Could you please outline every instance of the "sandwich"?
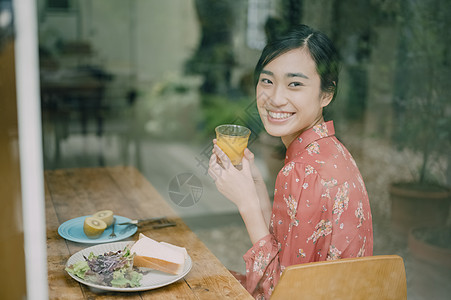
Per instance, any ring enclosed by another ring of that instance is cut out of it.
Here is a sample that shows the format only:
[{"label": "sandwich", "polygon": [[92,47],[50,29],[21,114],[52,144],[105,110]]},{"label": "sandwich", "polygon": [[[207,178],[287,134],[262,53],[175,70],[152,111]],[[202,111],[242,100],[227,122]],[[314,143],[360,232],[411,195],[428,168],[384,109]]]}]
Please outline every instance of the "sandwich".
[{"label": "sandwich", "polygon": [[134,243],[130,249],[130,253],[135,255],[133,265],[139,268],[147,268],[175,275],[179,274],[183,271],[185,260],[188,255],[185,248],[162,242],[158,242],[140,233],[138,240]]}]

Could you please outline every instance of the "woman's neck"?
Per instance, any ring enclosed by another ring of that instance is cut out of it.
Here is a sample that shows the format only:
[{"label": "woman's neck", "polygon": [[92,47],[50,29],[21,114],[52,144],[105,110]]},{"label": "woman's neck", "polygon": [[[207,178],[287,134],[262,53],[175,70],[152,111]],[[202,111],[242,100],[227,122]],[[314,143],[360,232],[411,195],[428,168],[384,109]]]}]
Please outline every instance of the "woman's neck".
[{"label": "woman's neck", "polygon": [[311,125],[305,128],[290,135],[285,136],[281,137],[281,139],[286,148],[288,149],[289,145],[300,135],[304,132],[313,127],[319,124],[324,123],[324,119],[322,115],[317,119]]}]

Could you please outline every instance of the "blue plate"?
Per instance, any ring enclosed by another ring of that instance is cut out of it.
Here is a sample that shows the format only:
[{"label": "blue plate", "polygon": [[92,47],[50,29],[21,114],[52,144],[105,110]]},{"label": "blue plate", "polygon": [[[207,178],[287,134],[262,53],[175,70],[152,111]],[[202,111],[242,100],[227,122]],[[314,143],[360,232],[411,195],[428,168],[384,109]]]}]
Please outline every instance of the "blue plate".
[{"label": "blue plate", "polygon": [[108,243],[113,242],[119,241],[131,236],[137,231],[137,226],[133,225],[118,225],[118,223],[128,222],[132,220],[125,217],[115,215],[116,221],[115,227],[115,231],[116,237],[111,239],[109,236],[112,231],[112,226],[109,226],[102,234],[99,238],[95,239],[91,239],[86,236],[83,230],[83,226],[85,218],[89,216],[84,216],[72,219],[65,222],[59,226],[58,231],[59,235],[64,238],[68,240],[81,243],[92,244]]}]

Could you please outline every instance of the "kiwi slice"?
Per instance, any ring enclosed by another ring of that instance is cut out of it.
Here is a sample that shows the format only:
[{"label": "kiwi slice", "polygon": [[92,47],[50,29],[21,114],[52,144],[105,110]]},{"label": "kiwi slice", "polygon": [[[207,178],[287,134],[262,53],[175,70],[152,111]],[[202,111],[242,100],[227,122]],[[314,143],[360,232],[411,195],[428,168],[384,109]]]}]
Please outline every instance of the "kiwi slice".
[{"label": "kiwi slice", "polygon": [[113,211],[109,210],[103,210],[95,213],[92,217],[99,219],[103,221],[107,224],[107,228],[108,227],[113,223],[114,217]]},{"label": "kiwi slice", "polygon": [[83,228],[84,232],[88,238],[93,239],[99,238],[105,230],[107,228],[107,224],[102,220],[97,218],[91,217],[86,217],[84,223]]}]

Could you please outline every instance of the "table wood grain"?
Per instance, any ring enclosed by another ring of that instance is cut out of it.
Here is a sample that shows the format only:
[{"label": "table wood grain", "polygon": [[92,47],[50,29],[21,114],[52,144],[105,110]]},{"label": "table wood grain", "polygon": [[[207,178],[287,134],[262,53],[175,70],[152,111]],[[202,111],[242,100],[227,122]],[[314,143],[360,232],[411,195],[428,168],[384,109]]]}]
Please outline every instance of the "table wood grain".
[{"label": "table wood grain", "polygon": [[[108,167],[102,168],[61,169],[45,171],[45,189],[48,267],[49,299],[109,299],[113,298],[122,299],[253,299],[250,295],[235,278],[209,250],[178,216],[146,178],[135,167]],[[139,227],[137,233],[124,240],[136,240],[140,232],[158,241],[163,241],[185,247],[192,259],[193,266],[190,272],[182,279],[170,285],[160,288],[143,292],[124,293],[120,292],[99,292],[79,283],[71,278],[64,269],[66,262],[70,256],[80,250],[92,246],[65,240],[57,232],[59,226],[66,221],[78,217],[91,214],[102,209],[111,209],[118,215],[134,219],[141,219],[153,217],[164,216],[178,224],[174,227],[168,227],[156,230],[151,228],[151,225]]]}]

